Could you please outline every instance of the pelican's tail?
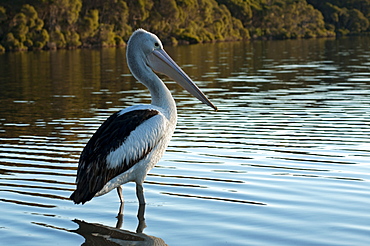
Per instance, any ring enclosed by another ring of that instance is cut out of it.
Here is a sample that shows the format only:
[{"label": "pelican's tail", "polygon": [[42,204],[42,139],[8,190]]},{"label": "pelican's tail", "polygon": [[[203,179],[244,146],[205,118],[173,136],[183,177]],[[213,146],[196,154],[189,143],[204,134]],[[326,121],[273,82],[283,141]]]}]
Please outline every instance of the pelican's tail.
[{"label": "pelican's tail", "polygon": [[85,192],[81,192],[77,189],[71,194],[70,199],[76,204],[80,204],[80,203],[84,204],[86,202],[91,200],[91,199],[96,195],[91,193]]}]

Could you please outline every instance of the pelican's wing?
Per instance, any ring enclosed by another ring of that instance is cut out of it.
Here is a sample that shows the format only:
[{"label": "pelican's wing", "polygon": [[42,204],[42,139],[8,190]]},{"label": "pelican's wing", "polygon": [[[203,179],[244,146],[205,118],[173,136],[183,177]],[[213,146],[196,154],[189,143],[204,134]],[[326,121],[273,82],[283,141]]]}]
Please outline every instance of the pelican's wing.
[{"label": "pelican's wing", "polygon": [[109,180],[126,171],[150,153],[150,152],[163,137],[167,120],[158,110],[152,109],[142,109],[125,112],[127,113],[118,112],[109,117],[99,128],[91,138],[82,152],[80,157],[76,180],[77,186],[76,191],[71,195],[71,199],[76,203],[84,203],[92,199],[98,191],[100,191]]}]

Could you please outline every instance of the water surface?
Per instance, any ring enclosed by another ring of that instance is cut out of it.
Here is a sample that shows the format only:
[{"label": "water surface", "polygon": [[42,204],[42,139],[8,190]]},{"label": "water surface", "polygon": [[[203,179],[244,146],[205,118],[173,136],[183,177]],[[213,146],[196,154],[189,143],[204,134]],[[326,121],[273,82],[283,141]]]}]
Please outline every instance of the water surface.
[{"label": "water surface", "polygon": [[147,242],[154,245],[369,245],[370,241],[370,57],[369,38],[330,39],[223,43],[173,47],[166,47],[168,52],[219,108],[216,113],[200,103],[172,81],[163,77],[177,101],[179,116],[178,126],[166,154],[148,176],[145,184],[146,208],[139,207],[133,183],[124,185],[125,202],[122,217],[116,217],[121,207],[115,191],[82,205],[74,205],[68,198],[73,190],[79,154],[91,135],[108,116],[122,108],[141,103],[151,103],[148,91],[131,76],[125,61],[124,49],[42,51],[0,54],[0,207],[2,214],[0,221],[0,242],[5,245],[97,245],[117,245],[125,241]]}]

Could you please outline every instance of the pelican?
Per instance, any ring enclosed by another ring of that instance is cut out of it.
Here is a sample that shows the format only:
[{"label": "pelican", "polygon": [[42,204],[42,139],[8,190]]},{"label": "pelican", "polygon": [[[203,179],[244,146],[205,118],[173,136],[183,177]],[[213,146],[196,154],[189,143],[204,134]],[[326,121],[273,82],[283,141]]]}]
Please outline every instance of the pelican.
[{"label": "pelican", "polygon": [[216,110],[217,109],[200,90],[189,77],[172,59],[165,51],[159,38],[155,35],[142,29],[138,29],[133,33],[128,42],[126,56],[129,69],[135,78],[149,89],[152,99],[150,105],[135,105],[114,113],[101,125],[88,142],[82,152],[79,161],[76,180],[76,189],[69,198],[77,204],[89,201],[94,197],[103,195],[117,188],[119,199],[123,204],[122,185],[129,182],[136,182],[136,194],[140,205],[145,203],[143,184],[147,174],[162,157],[175,129],[177,118],[177,112],[175,102],[170,92],[164,83],[153,71],[165,74],[179,84],[202,102]]}]

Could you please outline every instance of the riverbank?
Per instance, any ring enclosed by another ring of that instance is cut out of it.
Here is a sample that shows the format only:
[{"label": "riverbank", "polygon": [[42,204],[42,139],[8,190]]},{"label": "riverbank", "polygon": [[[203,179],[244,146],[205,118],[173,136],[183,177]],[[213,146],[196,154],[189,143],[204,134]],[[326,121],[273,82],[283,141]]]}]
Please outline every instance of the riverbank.
[{"label": "riverbank", "polygon": [[268,2],[253,0],[249,1],[225,0],[162,0],[158,1],[150,0],[135,1],[131,0],[113,0],[107,1],[77,0],[35,1],[25,0],[19,1],[3,0],[0,6],[0,51],[19,51],[45,49],[66,49],[118,46],[124,46],[132,32],[138,28],[143,28],[157,34],[165,44],[173,45],[256,39],[292,39],[326,37],[353,35],[360,35],[369,31],[370,1],[332,1],[321,2],[313,0],[303,0],[289,1],[273,0]]}]

